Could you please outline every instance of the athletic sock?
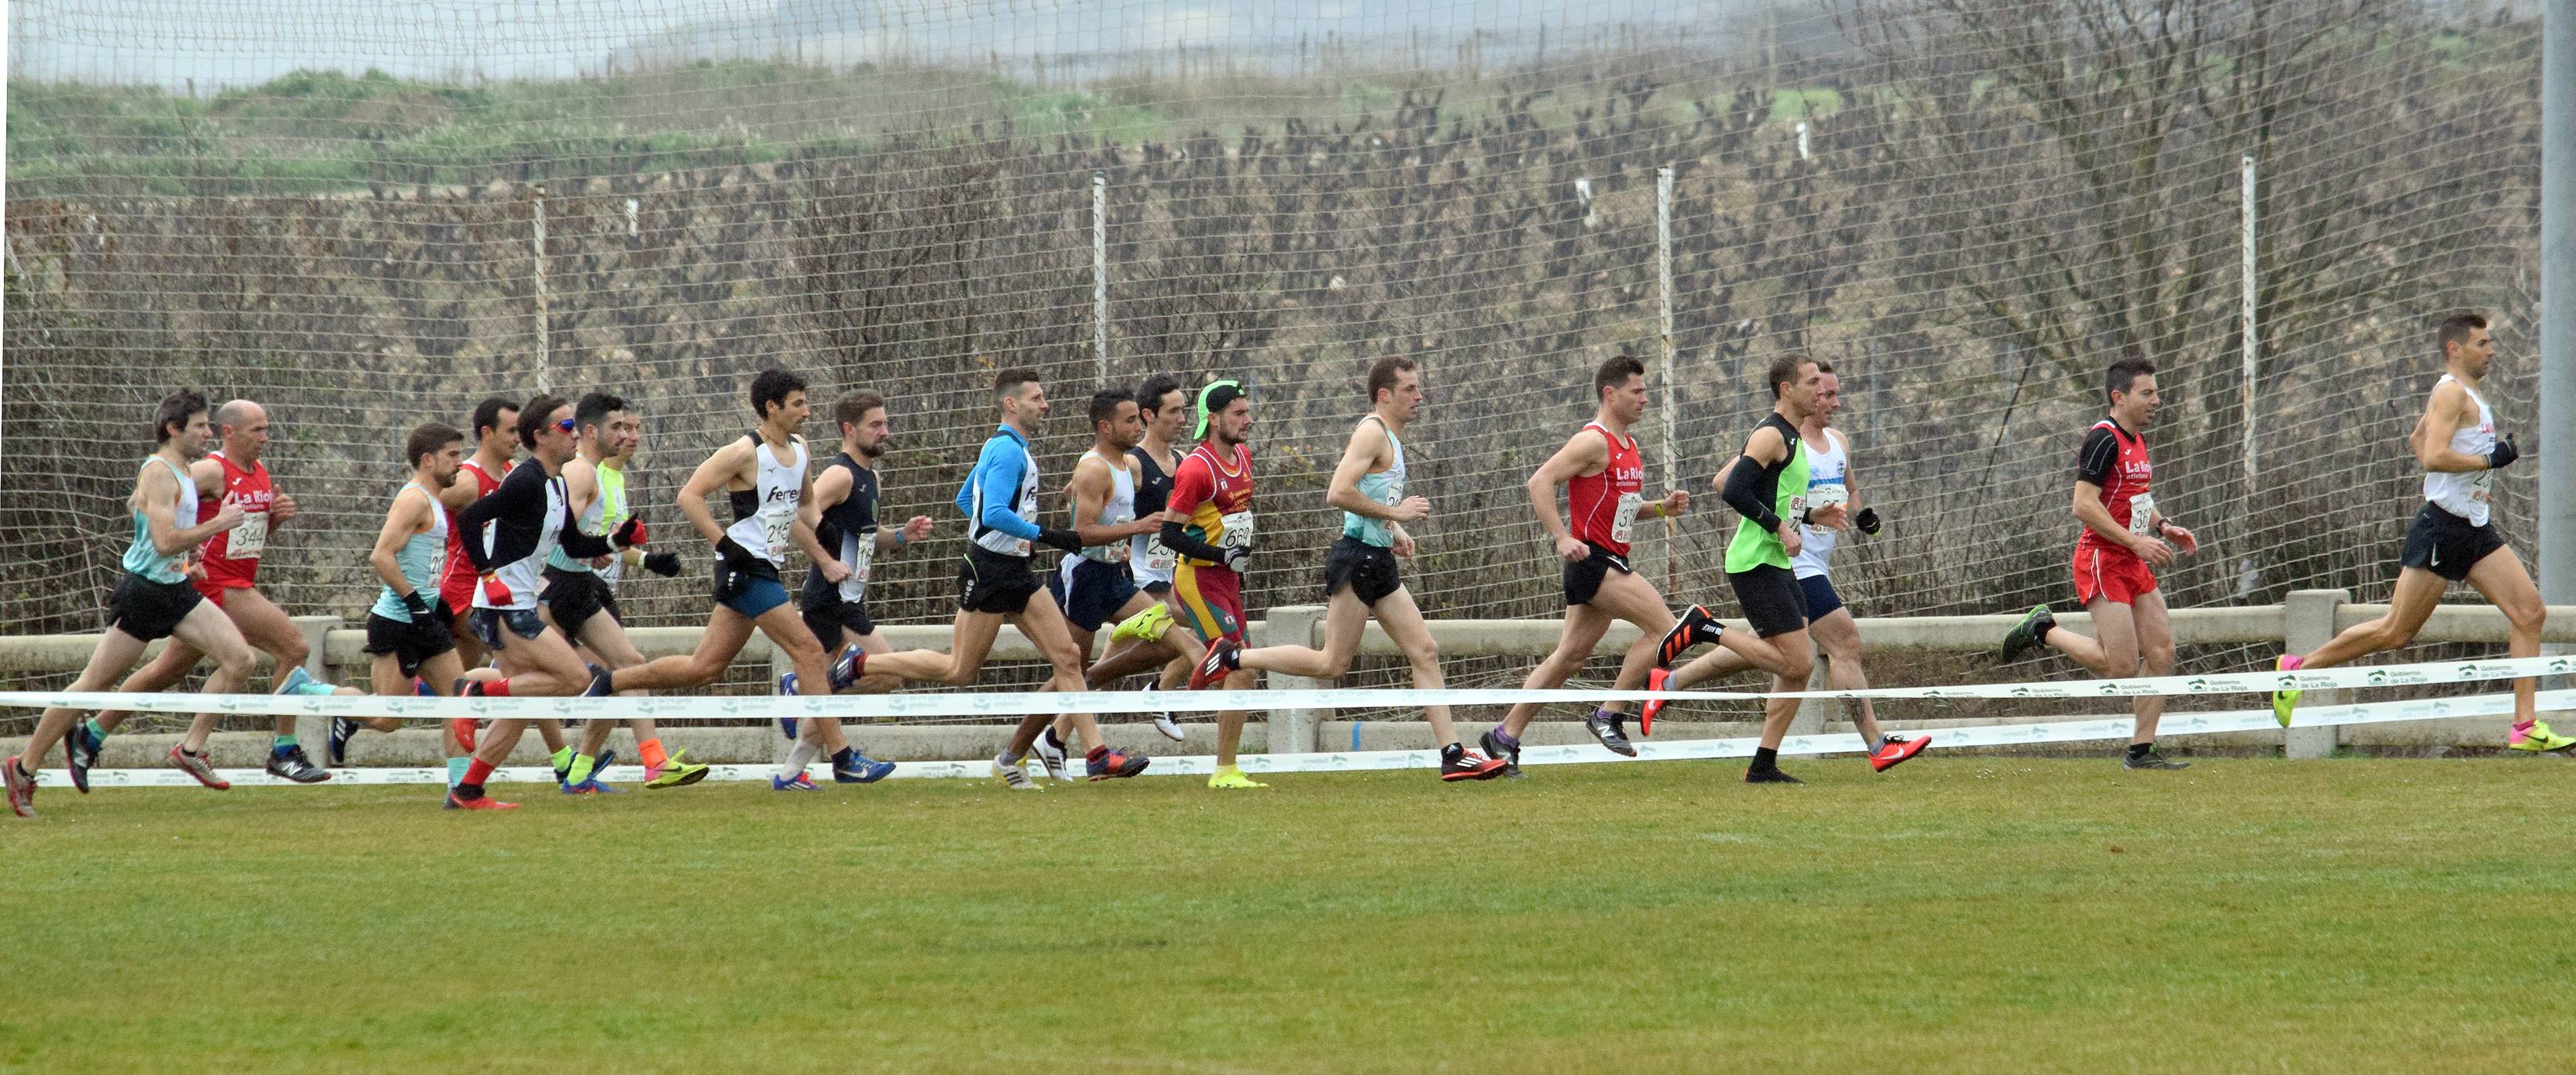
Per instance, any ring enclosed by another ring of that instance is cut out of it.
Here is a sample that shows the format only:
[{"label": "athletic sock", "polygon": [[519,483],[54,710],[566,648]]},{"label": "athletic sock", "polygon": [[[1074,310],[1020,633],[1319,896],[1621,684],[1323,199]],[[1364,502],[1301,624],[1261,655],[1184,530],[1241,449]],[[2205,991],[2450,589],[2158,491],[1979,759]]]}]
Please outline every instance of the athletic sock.
[{"label": "athletic sock", "polygon": [[1757,747],[1751,765],[1751,769],[1757,771],[1767,771],[1776,769],[1777,748]]},{"label": "athletic sock", "polygon": [[472,761],[471,757],[455,757],[446,759],[448,786],[452,789],[462,781]]},{"label": "athletic sock", "polygon": [[1101,763],[1105,762],[1110,750],[1104,745],[1092,747],[1086,754],[1085,758],[1087,762]]},{"label": "athletic sock", "polygon": [[474,692],[487,697],[507,697],[511,695],[510,681],[507,677],[495,679],[476,681],[479,685],[479,689]]},{"label": "athletic sock", "polygon": [[1498,724],[1492,731],[1493,736],[1498,744],[1508,749],[1518,749],[1521,745],[1520,739],[1505,730]]},{"label": "athletic sock", "polygon": [[554,751],[550,756],[550,763],[553,768],[560,771],[570,768],[575,751],[573,747],[567,746]]},{"label": "athletic sock", "polygon": [[102,726],[95,718],[84,718],[83,727],[89,734],[91,738],[103,741],[110,731]]},{"label": "athletic sock", "polygon": [[832,753],[830,757],[835,767],[845,767],[854,763],[857,753],[854,747],[846,746]]},{"label": "athletic sock", "polygon": [[2151,751],[2154,744],[2150,741],[2142,743],[2131,743],[2127,749],[2127,758],[2145,758]]},{"label": "athletic sock", "polygon": [[1025,759],[1025,752],[1011,751],[1007,749],[996,757],[996,764],[1006,768],[1016,767]]},{"label": "athletic sock", "polygon": [[777,772],[778,777],[791,779],[805,772],[820,751],[812,744],[800,742],[793,747]]},{"label": "athletic sock", "polygon": [[667,755],[659,737],[639,742],[637,748],[640,759],[648,770],[660,769],[667,761]]},{"label": "athletic sock", "polygon": [[585,755],[576,755],[571,761],[568,773],[563,782],[568,785],[580,785],[591,777],[595,767],[595,759]]},{"label": "athletic sock", "polygon": [[298,746],[295,735],[282,735],[274,737],[272,748],[272,756],[281,758],[286,756]]},{"label": "athletic sock", "polygon": [[1457,761],[1463,756],[1465,747],[1459,742],[1452,742],[1441,746],[1441,756],[1444,764]]}]

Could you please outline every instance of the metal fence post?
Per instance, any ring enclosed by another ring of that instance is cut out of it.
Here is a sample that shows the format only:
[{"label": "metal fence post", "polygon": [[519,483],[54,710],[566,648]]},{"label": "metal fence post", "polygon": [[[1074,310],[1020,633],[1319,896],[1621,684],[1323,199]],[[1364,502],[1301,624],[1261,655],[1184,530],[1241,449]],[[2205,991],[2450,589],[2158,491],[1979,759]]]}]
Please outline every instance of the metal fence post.
[{"label": "metal fence post", "polygon": [[[303,667],[309,675],[322,682],[333,682],[329,670],[327,650],[328,633],[343,626],[343,618],[337,615],[310,615],[289,617],[303,635],[308,647],[308,654]],[[331,717],[307,714],[296,717],[296,736],[299,741],[320,744],[327,742]],[[282,668],[276,671],[281,677],[287,670]]]},{"label": "metal fence post", "polygon": [[[2295,654],[2309,653],[2331,641],[2336,632],[2335,622],[2339,606],[2350,601],[2348,589],[2291,591],[2284,603],[2284,649]],[[2289,759],[2306,759],[2330,756],[2340,743],[2340,726],[2292,727],[2284,732],[2284,754]],[[2313,690],[2305,692],[2302,707],[2343,705],[2342,690]]]},{"label": "metal fence post", "polygon": [[[1285,645],[1318,646],[1324,607],[1306,605],[1271,608],[1264,619],[1251,624],[1249,632],[1255,645]],[[1271,708],[1267,714],[1267,754],[1317,753],[1321,724],[1331,715],[1322,710]],[[1326,685],[1320,680],[1271,673],[1264,676],[1263,689],[1276,691],[1320,689]]]}]

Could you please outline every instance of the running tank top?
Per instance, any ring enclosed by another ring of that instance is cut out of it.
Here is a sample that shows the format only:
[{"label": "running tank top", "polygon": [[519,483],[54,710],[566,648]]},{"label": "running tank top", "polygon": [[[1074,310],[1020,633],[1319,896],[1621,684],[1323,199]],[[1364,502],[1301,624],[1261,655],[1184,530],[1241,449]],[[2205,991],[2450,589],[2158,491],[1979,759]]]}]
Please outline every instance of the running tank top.
[{"label": "running tank top", "polygon": [[756,432],[750,435],[758,467],[754,489],[732,492],[728,496],[737,520],[725,532],[741,547],[776,566],[784,563],[808,464],[807,449],[801,437],[791,440],[792,460],[779,462],[774,451]]},{"label": "running tank top", "polygon": [[[1823,430],[1827,447],[1820,451],[1803,445],[1808,456],[1807,505],[1811,510],[1848,502],[1846,483],[1847,457],[1845,445],[1838,433],[1828,428]],[[1840,532],[1829,527],[1801,526],[1802,550],[1793,559],[1792,568],[1797,578],[1830,577],[1830,558],[1838,542]]]},{"label": "running tank top", "polygon": [[[608,532],[606,491],[603,485],[596,488],[592,502],[575,520],[575,525],[582,533],[593,536],[605,536]],[[566,572],[594,573],[589,559],[572,557],[558,547],[548,553],[545,567]],[[603,472],[594,466],[594,479]],[[611,556],[612,565],[617,559]]]},{"label": "running tank top", "polygon": [[[2423,497],[2427,502],[2465,520],[2473,526],[2485,526],[2490,520],[2494,472],[2491,468],[2468,472],[2426,472],[2423,481]],[[2485,458],[2493,451],[2496,442],[2494,416],[2487,402],[2474,390],[2462,385],[2478,407],[2478,422],[2473,426],[2461,426],[2451,437],[2449,448],[2455,452]],[[2457,380],[2446,372],[2439,381],[2450,382]]]},{"label": "running tank top", "polygon": [[[132,511],[134,534],[122,561],[123,570],[157,583],[176,584],[187,581],[186,568],[190,550],[184,549],[175,554],[165,555],[158,552],[151,541],[148,518],[139,507]],[[180,521],[198,519],[200,499],[195,481],[186,469],[154,455],[146,463],[157,461],[172,469],[180,489],[172,516],[174,528],[198,524]]]},{"label": "running tank top", "polygon": [[[401,575],[426,602],[436,600],[450,528],[446,512],[439,508],[434,494],[416,482],[407,482],[403,489],[419,489],[430,499],[432,524],[428,529],[409,536],[394,556]],[[380,595],[370,610],[371,614],[399,622],[411,622],[411,613],[390,585],[380,587]]]},{"label": "running tank top", "polygon": [[819,566],[810,567],[804,587],[802,607],[821,607],[831,602],[858,604],[865,601],[879,526],[876,516],[879,488],[873,469],[860,466],[844,451],[827,460],[824,469],[845,468],[850,472],[850,490],[844,500],[821,512],[817,532],[818,541],[848,568],[851,574],[836,585],[825,580]]},{"label": "running tank top", "polygon": [[1582,427],[1600,433],[1608,445],[1608,461],[1600,474],[1573,477],[1567,484],[1571,535],[1598,550],[1622,557],[1631,551],[1634,522],[1642,505],[1643,469],[1638,442],[1632,437],[1622,439],[1596,421]]},{"label": "running tank top", "polygon": [[[1365,420],[1378,422],[1385,432],[1394,458],[1388,469],[1362,476],[1355,485],[1358,493],[1377,503],[1392,506],[1403,500],[1407,473],[1406,457],[1401,442],[1377,415],[1371,414]],[[1341,535],[1380,548],[1390,547],[1393,539],[1391,525],[1388,521],[1346,511]]]},{"label": "running tank top", "polygon": [[[455,511],[442,509],[444,525],[448,533],[445,577],[441,589],[449,591],[461,591],[472,585],[476,577],[472,562],[463,549],[464,531],[456,523]],[[471,476],[475,482],[477,498],[490,495],[500,486],[500,477],[487,472],[478,464],[470,459],[460,464],[460,473]],[[504,463],[503,475],[515,464]]]},{"label": "running tank top", "polygon": [[[1172,474],[1141,445],[1129,452],[1133,466],[1134,504],[1138,517],[1167,510],[1172,486]],[[1177,558],[1174,553],[1162,544],[1159,532],[1131,537],[1130,561],[1131,575],[1138,585],[1172,583]]]},{"label": "running tank top", "polygon": [[238,588],[253,585],[269,529],[269,510],[275,494],[263,462],[254,462],[248,470],[240,468],[219,449],[207,454],[222,466],[223,493],[220,502],[200,502],[194,526],[210,520],[219,512],[222,503],[235,504],[244,514],[243,523],[235,529],[209,538],[202,548],[207,586]]},{"label": "running tank top", "polygon": [[[1254,542],[1255,520],[1252,504],[1254,485],[1248,446],[1237,444],[1231,462],[1221,462],[1211,443],[1202,443],[1184,458],[1175,477],[1175,499],[1194,499],[1190,520],[1183,525],[1185,535],[1220,548],[1251,548]],[[1222,570],[1221,564],[1185,557],[1180,561],[1195,568]]]},{"label": "running tank top", "polygon": [[[1113,481],[1112,489],[1092,525],[1107,526],[1133,522],[1137,516],[1136,492],[1132,470],[1118,468],[1095,450],[1085,451],[1083,458],[1099,458],[1110,468]],[[1110,564],[1128,563],[1132,557],[1133,544],[1131,539],[1121,539],[1106,545],[1085,547],[1078,556],[1066,556],[1060,570],[1070,586],[1077,559],[1084,559]],[[1082,520],[1074,519],[1074,526],[1082,526]]]},{"label": "running tank top", "polygon": [[[1761,425],[1778,431],[1789,451],[1780,463],[1760,469],[1764,499],[1783,520],[1793,519],[1805,509],[1808,472],[1807,454],[1796,428],[1775,411]],[[1791,562],[1777,533],[1744,518],[1726,552],[1725,571],[1738,574],[1763,565],[1791,568]]]},{"label": "running tank top", "polygon": [[[2127,431],[2107,417],[2096,424],[2079,461],[2079,478],[2094,481],[2101,490],[2101,502],[2115,525],[2138,537],[2147,537],[2157,509],[2151,491],[2153,466],[2142,435]],[[2108,548],[2111,544],[2087,526],[2079,532],[2077,551]],[[2109,458],[2098,458],[2107,451]]]},{"label": "running tank top", "polygon": [[[613,468],[603,464],[595,470],[603,512],[600,534],[612,533],[632,516],[622,468]],[[608,566],[594,570],[613,592],[622,579],[624,555],[611,555]]]}]

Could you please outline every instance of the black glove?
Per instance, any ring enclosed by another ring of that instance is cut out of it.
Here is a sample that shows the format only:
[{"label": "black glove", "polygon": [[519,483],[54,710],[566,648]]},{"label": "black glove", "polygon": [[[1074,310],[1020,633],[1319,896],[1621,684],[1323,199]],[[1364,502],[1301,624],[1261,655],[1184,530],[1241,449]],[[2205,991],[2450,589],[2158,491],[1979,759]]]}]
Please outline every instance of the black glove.
[{"label": "black glove", "polygon": [[401,601],[405,608],[416,620],[430,616],[432,609],[430,605],[417,590],[402,595]]},{"label": "black glove", "polygon": [[1853,525],[1865,535],[1876,535],[1881,527],[1881,520],[1873,507],[1865,507],[1853,518]]},{"label": "black glove", "polygon": [[681,572],[681,562],[676,553],[665,551],[647,553],[642,560],[642,565],[645,569],[663,577],[675,577]]},{"label": "black glove", "polygon": [[1224,550],[1223,565],[1240,576],[1249,572],[1250,549],[1238,546],[1226,546]]},{"label": "black glove", "polygon": [[2519,458],[2520,453],[2512,435],[2508,434],[2498,439],[2488,456],[2488,469],[2499,469],[2510,464]]},{"label": "black glove", "polygon": [[1077,531],[1042,527],[1037,538],[1038,542],[1068,553],[1080,554],[1084,547]]},{"label": "black glove", "polygon": [[640,517],[628,517],[609,536],[610,542],[621,549],[630,548],[639,543],[637,535],[643,530],[643,524]]}]

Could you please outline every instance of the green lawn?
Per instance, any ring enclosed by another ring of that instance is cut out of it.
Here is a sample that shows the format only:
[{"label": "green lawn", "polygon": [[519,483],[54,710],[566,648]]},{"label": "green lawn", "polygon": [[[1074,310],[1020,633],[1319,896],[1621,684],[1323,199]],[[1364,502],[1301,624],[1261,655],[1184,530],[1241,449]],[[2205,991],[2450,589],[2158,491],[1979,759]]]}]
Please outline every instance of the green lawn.
[{"label": "green lawn", "polygon": [[792,797],[738,784],[575,802],[527,791],[520,812],[469,816],[436,811],[426,789],[105,790],[86,799],[47,788],[42,821],[0,823],[0,899],[13,939],[0,970],[0,1069],[40,1072],[301,1071],[952,1071],[1050,1068],[1209,1072],[1477,1071],[2564,1071],[2576,1064],[2563,985],[2576,980],[2575,883],[2562,823],[2575,773],[2559,760],[2203,762],[2184,774],[2125,774],[2110,762],[1935,757],[1874,779],[1856,760],[1793,760],[1807,788],[1747,788],[1738,762],[1546,767],[1523,783],[1443,786],[1423,773],[1272,777],[1269,792],[1220,794],[1180,777],[1012,794],[988,783],[906,781]]}]

